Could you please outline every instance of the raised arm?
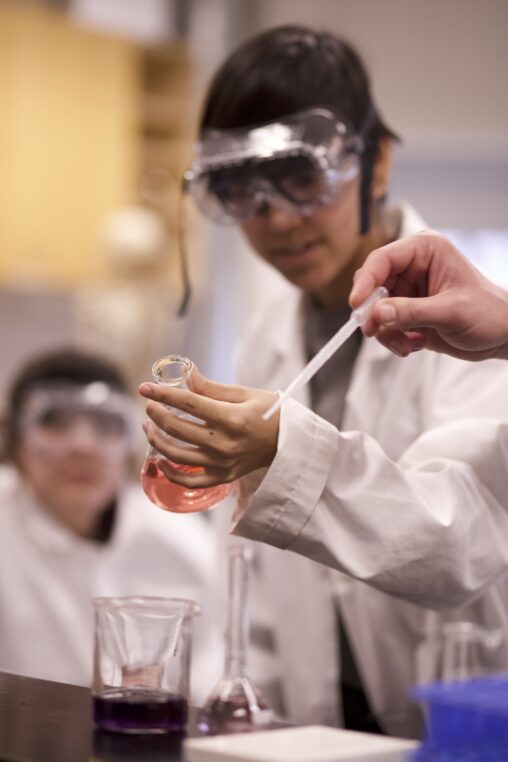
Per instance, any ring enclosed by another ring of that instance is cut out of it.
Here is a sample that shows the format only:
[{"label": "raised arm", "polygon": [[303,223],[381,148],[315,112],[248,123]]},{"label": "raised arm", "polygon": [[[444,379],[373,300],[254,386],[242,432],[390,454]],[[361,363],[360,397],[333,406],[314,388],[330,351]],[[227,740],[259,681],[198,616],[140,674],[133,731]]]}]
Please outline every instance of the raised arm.
[{"label": "raised arm", "polygon": [[372,318],[364,328],[366,336],[374,336],[397,355],[406,356],[413,351],[424,348],[472,361],[495,357],[508,359],[508,293],[487,279],[443,236],[432,231],[425,231],[384,246],[372,252],[357,272],[350,298],[351,307],[356,308],[377,286],[385,285],[394,297],[379,301],[374,310]]},{"label": "raised arm", "polygon": [[[506,461],[508,434],[506,411],[506,371],[500,362],[497,373],[486,370],[470,388],[477,389],[478,406],[471,399],[471,418],[435,421],[435,426],[416,440],[397,461],[390,458],[372,436],[358,431],[341,432],[295,400],[286,400],[279,415],[265,422],[260,415],[274,400],[274,393],[213,383],[193,372],[193,392],[142,384],[140,392],[151,400],[146,407],[151,420],[146,434],[153,445],[172,462],[202,467],[205,471],[190,473],[162,464],[168,479],[188,487],[203,487],[241,478],[234,533],[300,553],[407,601],[438,609],[466,603],[508,569],[508,513],[506,507]],[[180,419],[163,405],[170,405],[204,420],[201,424]],[[156,430],[157,426],[194,447],[175,443]],[[447,376],[442,383],[453,397],[455,385]],[[500,418],[492,417],[492,405],[499,407]]]}]

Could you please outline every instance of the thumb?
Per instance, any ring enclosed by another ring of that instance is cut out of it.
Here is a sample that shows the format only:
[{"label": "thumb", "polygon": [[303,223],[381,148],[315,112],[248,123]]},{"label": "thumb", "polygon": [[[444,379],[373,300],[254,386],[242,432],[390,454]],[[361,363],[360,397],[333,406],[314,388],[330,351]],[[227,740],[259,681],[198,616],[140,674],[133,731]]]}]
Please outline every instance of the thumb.
[{"label": "thumb", "polygon": [[451,319],[450,295],[438,294],[430,297],[411,298],[397,297],[381,300],[375,305],[373,317],[383,326],[403,330],[408,330],[421,328],[446,329],[450,327]]},{"label": "thumb", "polygon": [[188,384],[190,390],[201,395],[212,399],[226,402],[237,403],[244,402],[248,398],[247,391],[244,387],[227,384],[222,384],[211,380],[202,375],[194,365],[191,377]]}]

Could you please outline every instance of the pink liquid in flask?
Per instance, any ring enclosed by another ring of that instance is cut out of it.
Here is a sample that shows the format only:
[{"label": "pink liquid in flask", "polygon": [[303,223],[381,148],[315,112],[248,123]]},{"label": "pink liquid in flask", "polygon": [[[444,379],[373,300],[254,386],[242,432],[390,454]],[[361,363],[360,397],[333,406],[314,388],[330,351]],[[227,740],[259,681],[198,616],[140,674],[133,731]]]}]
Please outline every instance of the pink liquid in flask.
[{"label": "pink liquid in flask", "polygon": [[[232,488],[231,483],[209,487],[191,489],[174,483],[168,480],[157,464],[162,461],[160,457],[148,457],[144,464],[141,475],[141,480],[144,491],[152,502],[164,510],[180,513],[186,513],[204,511],[209,509],[229,495]],[[171,466],[190,473],[200,471],[200,467],[185,466],[172,463]]]},{"label": "pink liquid in flask", "polygon": [[[169,481],[158,465],[165,460],[154,448],[150,447],[141,471],[141,480],[144,491],[152,502],[164,510],[180,513],[187,513],[204,511],[209,509],[222,500],[229,494],[233,486],[229,483],[211,487],[195,488],[188,488]],[[193,366],[191,361],[187,358],[179,355],[169,355],[156,361],[152,367],[152,376],[156,383],[175,388],[188,389],[187,382],[191,375]],[[199,467],[171,463],[172,467],[188,473],[198,473],[203,470]],[[191,421],[196,419],[173,408],[175,414]]]}]

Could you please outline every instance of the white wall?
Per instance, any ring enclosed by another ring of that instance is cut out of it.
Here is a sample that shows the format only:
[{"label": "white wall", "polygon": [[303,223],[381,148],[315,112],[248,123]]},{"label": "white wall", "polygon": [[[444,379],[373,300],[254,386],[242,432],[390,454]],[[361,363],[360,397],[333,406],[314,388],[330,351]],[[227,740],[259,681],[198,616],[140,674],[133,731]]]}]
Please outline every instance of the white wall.
[{"label": "white wall", "polygon": [[392,195],[408,197],[432,225],[463,227],[508,227],[508,2],[504,0],[315,0],[311,3],[303,0],[257,0],[259,28],[264,28],[283,23],[306,23],[316,28],[331,30],[347,38],[360,50],[371,73],[375,97],[387,120],[403,137],[404,143],[397,151]]},{"label": "white wall", "polygon": [[282,23],[306,23],[317,28],[329,30],[344,36],[360,49],[372,74],[377,95],[388,118],[404,132],[443,129],[465,132],[491,130],[507,131],[508,127],[508,100],[506,96],[508,5],[505,0],[315,0],[311,4],[305,0],[256,0],[258,27],[265,28]]}]

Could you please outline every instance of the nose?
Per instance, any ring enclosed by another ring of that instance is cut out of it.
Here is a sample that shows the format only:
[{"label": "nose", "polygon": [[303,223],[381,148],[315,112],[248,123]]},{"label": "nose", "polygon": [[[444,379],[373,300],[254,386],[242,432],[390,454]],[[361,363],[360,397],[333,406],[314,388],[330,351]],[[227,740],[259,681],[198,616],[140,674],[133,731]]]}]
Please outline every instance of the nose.
[{"label": "nose", "polygon": [[302,216],[296,207],[282,200],[275,200],[266,206],[264,214],[271,229],[279,233],[289,231],[301,223]]},{"label": "nose", "polygon": [[90,452],[99,450],[101,446],[100,437],[96,427],[92,421],[84,417],[74,421],[67,433],[69,450],[82,451]]}]

